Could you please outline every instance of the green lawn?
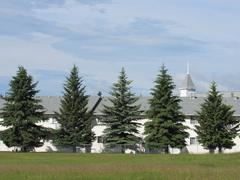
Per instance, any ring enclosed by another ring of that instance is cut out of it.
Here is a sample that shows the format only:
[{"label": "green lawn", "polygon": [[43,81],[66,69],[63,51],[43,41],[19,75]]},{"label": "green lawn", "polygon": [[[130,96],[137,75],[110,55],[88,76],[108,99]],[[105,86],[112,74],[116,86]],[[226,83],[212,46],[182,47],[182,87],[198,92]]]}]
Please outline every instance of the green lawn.
[{"label": "green lawn", "polygon": [[26,154],[22,153],[0,153],[0,179],[14,179],[18,180],[23,179],[43,179],[47,180],[54,179],[60,180],[61,179],[135,179],[151,180],[154,179],[185,179],[197,179],[204,180],[211,179],[215,180],[222,179],[240,179],[240,154],[218,155],[138,155],[101,154],[74,154],[52,153],[30,153]]}]

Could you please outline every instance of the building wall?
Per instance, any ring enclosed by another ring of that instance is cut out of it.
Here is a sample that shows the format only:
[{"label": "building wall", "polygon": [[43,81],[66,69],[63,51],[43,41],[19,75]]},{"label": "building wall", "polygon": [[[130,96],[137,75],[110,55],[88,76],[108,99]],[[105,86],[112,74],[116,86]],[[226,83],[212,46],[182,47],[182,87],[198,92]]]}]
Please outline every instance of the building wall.
[{"label": "building wall", "polygon": [[[196,120],[192,117],[189,117],[185,120],[184,125],[188,126],[190,128],[186,131],[189,133],[189,138],[186,139],[187,144],[186,149],[188,153],[197,154],[209,153],[207,152],[209,151],[205,149],[198,143],[197,139],[197,135],[195,131],[195,127],[197,124]],[[102,141],[103,134],[103,130],[107,127],[104,125],[96,119],[97,124],[93,127],[93,132],[94,132],[96,136],[96,140],[92,143],[92,152],[95,153],[100,153],[104,151],[104,145]],[[52,141],[46,141],[42,147],[38,148],[35,149],[36,152],[52,152],[60,150],[52,144]],[[41,122],[37,124],[44,126],[45,127],[56,129],[60,127],[56,120],[52,118],[49,118],[47,121]],[[232,149],[228,149],[224,150],[225,153],[229,153],[240,152],[240,138],[238,137],[233,140],[236,144]],[[146,119],[142,119],[138,121],[141,125],[138,129],[139,131],[139,135],[143,140],[144,138],[144,123],[145,123],[150,120]],[[17,149],[15,148],[8,148],[0,139],[0,151],[13,151]],[[179,149],[170,149],[170,153],[175,154],[181,153]],[[2,126],[0,126],[0,131],[5,130],[6,128]],[[61,151],[70,151],[72,150],[66,149],[61,149]],[[127,152],[132,152],[129,150],[127,150]],[[82,149],[79,150],[82,151]],[[2,120],[1,118],[0,121]]]},{"label": "building wall", "polygon": [[183,89],[181,90],[180,91],[180,97],[192,97],[196,94],[195,90],[189,90]]},{"label": "building wall", "polygon": [[[3,143],[4,142],[0,140],[0,151],[12,151],[15,149],[13,148],[9,148]],[[2,131],[6,129],[6,127],[0,126],[0,131]],[[0,121],[4,120],[0,118]]]},{"label": "building wall", "polygon": [[188,117],[183,124],[189,128],[186,130],[189,134],[189,138],[186,139],[187,147],[188,154],[189,153],[194,154],[198,154],[207,153],[209,152],[201,146],[197,140],[197,133],[195,131],[195,126],[197,125],[197,121],[193,118],[195,117]]}]

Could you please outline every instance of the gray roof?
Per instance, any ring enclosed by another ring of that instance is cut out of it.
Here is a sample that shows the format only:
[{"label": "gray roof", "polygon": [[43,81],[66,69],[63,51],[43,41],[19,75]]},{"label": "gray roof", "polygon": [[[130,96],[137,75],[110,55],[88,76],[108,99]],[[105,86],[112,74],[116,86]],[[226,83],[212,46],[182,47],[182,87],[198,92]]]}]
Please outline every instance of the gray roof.
[{"label": "gray roof", "polygon": [[[41,103],[44,107],[46,116],[47,115],[52,115],[56,112],[59,112],[59,109],[61,101],[61,96],[38,96],[40,97],[36,97],[41,100]],[[88,109],[92,109],[98,100],[100,98],[97,96],[90,96],[89,98]],[[0,109],[2,109],[4,105],[4,101],[1,97],[0,99]]]},{"label": "gray roof", "polygon": [[196,90],[196,88],[193,82],[190,74],[187,74],[180,88],[181,89],[192,90]]},{"label": "gray roof", "polygon": [[[204,97],[197,97],[193,98],[185,97],[186,98],[181,98],[181,102],[182,112],[186,115],[195,115],[197,111],[201,110],[200,109],[200,105],[204,102]],[[53,112],[58,112],[60,104],[61,97],[59,96],[42,96],[38,98],[40,98],[42,102],[41,104],[43,105],[46,111],[46,115],[51,115],[55,113]],[[232,106],[235,111],[235,116],[240,116],[240,99],[235,97],[224,97],[224,103],[225,103]],[[141,105],[140,111],[144,111],[148,110],[149,106],[149,101],[150,97],[143,97],[141,96],[138,101],[137,104]],[[110,100],[109,102],[108,97],[103,97],[102,101],[96,109],[95,111],[95,115],[102,115],[103,106],[106,105],[110,105]],[[88,109],[92,109],[94,105],[95,105],[99,98],[98,96],[90,96],[89,100]],[[3,107],[4,103],[3,99],[0,99],[0,109]]]},{"label": "gray roof", "polygon": [[[61,96],[41,96],[38,98],[40,98],[42,103],[41,103],[44,107],[46,111],[46,114],[53,114],[55,112],[59,112],[59,109],[61,101]],[[88,109],[92,109],[97,102],[99,98],[98,96],[90,96],[89,98]]]}]

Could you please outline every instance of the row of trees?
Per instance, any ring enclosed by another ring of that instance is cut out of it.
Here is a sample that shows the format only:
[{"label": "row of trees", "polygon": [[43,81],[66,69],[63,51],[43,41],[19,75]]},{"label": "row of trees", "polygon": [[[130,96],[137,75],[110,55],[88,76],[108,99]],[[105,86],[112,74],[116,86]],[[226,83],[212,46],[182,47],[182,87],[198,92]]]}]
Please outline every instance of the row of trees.
[{"label": "row of trees", "polygon": [[[8,147],[19,147],[24,152],[33,151],[35,147],[39,147],[43,145],[44,140],[52,139],[55,145],[68,146],[72,147],[72,151],[76,153],[76,147],[86,144],[90,145],[95,140],[95,136],[92,130],[92,123],[95,109],[102,99],[100,94],[98,101],[92,109],[88,109],[88,98],[82,78],[79,75],[77,67],[74,66],[64,85],[64,91],[60,106],[59,112],[55,112],[55,117],[61,128],[55,130],[46,128],[36,124],[47,119],[44,115],[44,108],[36,97],[38,90],[36,90],[37,83],[33,82],[32,76],[27,73],[26,69],[20,66],[17,73],[10,82],[10,88],[4,97],[5,103],[2,112],[3,121],[0,124],[8,128],[0,133],[1,138]],[[104,141],[105,145],[110,147],[119,145],[123,154],[127,145],[134,145],[139,144],[142,140],[138,135],[138,128],[140,125],[138,121],[141,117],[142,113],[146,114],[149,120],[145,125],[145,136],[144,143],[151,149],[159,149],[169,154],[169,147],[176,148],[182,148],[186,146],[186,138],[190,135],[186,132],[187,127],[183,125],[185,117],[181,111],[180,98],[172,93],[175,88],[174,83],[165,66],[162,66],[155,82],[155,86],[151,91],[151,99],[148,101],[150,106],[147,112],[140,112],[140,105],[137,104],[138,98],[131,90],[131,85],[132,81],[128,80],[125,70],[121,70],[118,80],[113,86],[110,93],[109,104],[104,105],[102,122],[107,126],[104,132]],[[198,135],[199,142],[212,153],[218,148],[219,152],[224,148],[231,148],[234,144],[233,139],[237,136],[239,125],[238,119],[233,116],[234,112],[231,107],[223,103],[223,99],[220,93],[218,92],[216,83],[212,83],[210,92],[197,115],[197,119],[200,124],[195,128]],[[85,146],[86,152],[90,152],[91,146]]]}]

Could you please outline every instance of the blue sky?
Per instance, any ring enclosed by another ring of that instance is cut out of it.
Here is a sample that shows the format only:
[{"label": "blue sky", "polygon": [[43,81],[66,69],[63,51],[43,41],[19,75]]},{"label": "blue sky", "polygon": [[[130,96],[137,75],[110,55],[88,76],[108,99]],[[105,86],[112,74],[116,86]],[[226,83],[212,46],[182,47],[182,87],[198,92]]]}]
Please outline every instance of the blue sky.
[{"label": "blue sky", "polygon": [[217,81],[220,90],[240,90],[240,25],[238,21],[240,17],[240,1],[236,0],[170,0],[166,1],[162,0],[40,0],[9,0],[0,2],[0,94],[4,94],[8,88],[9,81],[16,72],[18,66],[23,64],[38,82],[41,95],[61,95],[63,83],[71,68],[75,63],[79,68],[80,74],[84,79],[88,93],[93,95],[100,91],[107,95],[110,85],[115,82],[122,65],[126,68],[129,78],[133,80],[134,91],[138,94],[148,95],[161,64],[165,63],[178,87],[186,74],[186,63],[190,62],[192,76],[200,92],[207,91],[209,84],[212,80]]}]

